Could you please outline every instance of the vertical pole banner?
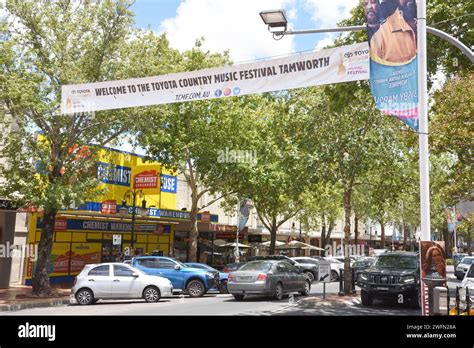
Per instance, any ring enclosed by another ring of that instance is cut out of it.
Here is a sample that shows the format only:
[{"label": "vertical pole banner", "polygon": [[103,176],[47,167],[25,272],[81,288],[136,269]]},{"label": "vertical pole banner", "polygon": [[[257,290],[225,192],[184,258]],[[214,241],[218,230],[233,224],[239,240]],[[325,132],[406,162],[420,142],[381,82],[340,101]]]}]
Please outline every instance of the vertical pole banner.
[{"label": "vertical pole banner", "polygon": [[397,117],[413,129],[418,131],[418,92],[417,69],[417,44],[416,7],[415,0],[364,0],[364,8],[366,17],[370,51],[370,86],[377,107],[386,114]]},{"label": "vertical pole banner", "polygon": [[422,291],[421,295],[422,315],[428,315],[432,312],[433,300],[433,289],[437,286],[445,286],[447,281],[446,272],[446,260],[445,241],[420,241],[420,248],[421,290]]}]

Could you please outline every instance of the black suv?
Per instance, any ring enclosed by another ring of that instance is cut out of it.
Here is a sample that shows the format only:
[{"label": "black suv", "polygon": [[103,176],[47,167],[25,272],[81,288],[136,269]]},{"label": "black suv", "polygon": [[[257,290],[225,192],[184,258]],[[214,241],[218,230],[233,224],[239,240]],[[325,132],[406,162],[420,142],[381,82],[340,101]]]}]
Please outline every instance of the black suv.
[{"label": "black suv", "polygon": [[361,272],[358,277],[357,284],[361,289],[361,300],[363,305],[372,305],[373,298],[391,298],[400,299],[399,295],[403,295],[402,300],[409,299],[412,308],[420,308],[421,301],[419,260],[418,253],[402,252],[396,252],[392,253],[387,253],[379,255],[371,267]]},{"label": "black suv", "polygon": [[287,262],[296,267],[306,274],[307,278],[312,282],[318,279],[319,269],[318,265],[306,263],[294,260],[284,255],[270,255],[268,256],[257,256],[249,257],[247,261],[262,260],[282,260]]}]

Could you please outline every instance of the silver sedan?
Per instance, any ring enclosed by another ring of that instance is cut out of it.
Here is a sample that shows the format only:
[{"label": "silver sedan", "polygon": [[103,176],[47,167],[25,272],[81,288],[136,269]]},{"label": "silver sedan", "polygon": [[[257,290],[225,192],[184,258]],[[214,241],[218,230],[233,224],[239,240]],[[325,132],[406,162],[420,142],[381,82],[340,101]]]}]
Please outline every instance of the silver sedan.
[{"label": "silver sedan", "polygon": [[161,277],[148,275],[133,267],[122,263],[106,263],[102,264],[87,264],[75,280],[74,285],[71,289],[70,302],[72,304],[86,305],[95,303],[100,299],[125,299],[142,298],[147,302],[155,302],[159,301],[161,297],[168,297],[172,296],[173,288],[171,283],[168,279]]},{"label": "silver sedan", "polygon": [[266,295],[271,296],[280,301],[284,294],[298,292],[303,295],[308,295],[311,289],[311,281],[297,268],[285,261],[271,260],[260,260],[249,262],[241,267],[238,271],[230,273],[228,279],[228,292],[233,295],[236,300],[240,301],[244,299],[245,295]]}]

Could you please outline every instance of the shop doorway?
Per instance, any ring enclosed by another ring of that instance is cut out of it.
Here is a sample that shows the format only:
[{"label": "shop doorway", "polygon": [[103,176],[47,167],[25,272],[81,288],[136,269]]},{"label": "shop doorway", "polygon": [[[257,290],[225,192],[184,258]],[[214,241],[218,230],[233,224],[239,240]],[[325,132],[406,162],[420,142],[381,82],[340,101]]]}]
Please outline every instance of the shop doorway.
[{"label": "shop doorway", "polygon": [[123,255],[122,252],[122,245],[113,245],[112,241],[103,241],[102,244],[102,249],[101,262],[122,262]]}]

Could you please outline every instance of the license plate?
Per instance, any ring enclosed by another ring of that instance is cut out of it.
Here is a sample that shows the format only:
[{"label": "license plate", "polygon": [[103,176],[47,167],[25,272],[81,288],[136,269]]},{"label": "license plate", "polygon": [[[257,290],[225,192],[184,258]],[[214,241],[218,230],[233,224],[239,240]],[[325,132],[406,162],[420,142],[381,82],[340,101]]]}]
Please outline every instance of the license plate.
[{"label": "license plate", "polygon": [[247,281],[252,279],[252,277],[250,276],[242,276],[237,278],[239,279],[237,280],[243,281]]},{"label": "license plate", "polygon": [[70,300],[70,304],[77,304],[77,301],[74,295],[72,293],[70,296],[69,302]]},{"label": "license plate", "polygon": [[377,290],[387,291],[390,289],[387,287],[377,287]]}]

